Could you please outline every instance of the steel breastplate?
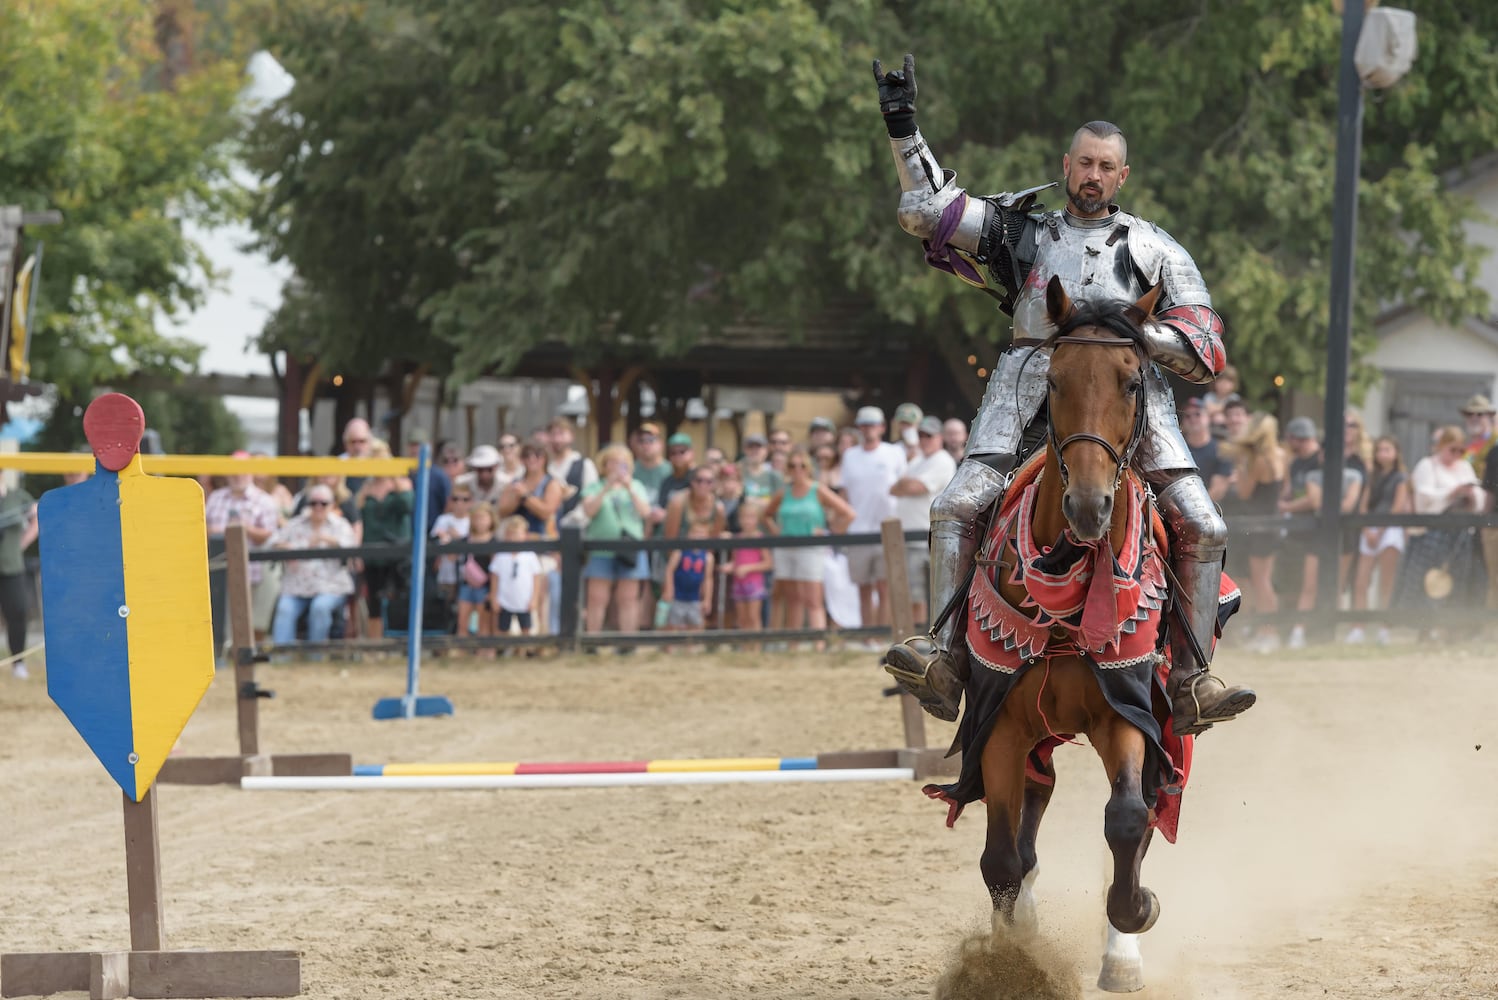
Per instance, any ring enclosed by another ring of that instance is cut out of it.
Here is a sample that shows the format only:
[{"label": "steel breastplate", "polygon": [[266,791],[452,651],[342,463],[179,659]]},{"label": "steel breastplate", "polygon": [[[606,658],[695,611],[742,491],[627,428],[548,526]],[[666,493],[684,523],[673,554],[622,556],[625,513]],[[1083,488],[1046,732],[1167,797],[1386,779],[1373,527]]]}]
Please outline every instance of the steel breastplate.
[{"label": "steel breastplate", "polygon": [[1016,300],[1013,325],[1015,338],[1045,338],[1054,332],[1046,307],[1046,286],[1053,275],[1059,275],[1067,293],[1074,301],[1085,302],[1120,299],[1133,302],[1145,293],[1129,255],[1127,235],[1108,243],[1119,226],[1127,226],[1135,220],[1125,212],[1115,213],[1104,225],[1093,227],[1075,224],[1061,211],[1047,213],[1035,229],[1038,244],[1035,262]]}]

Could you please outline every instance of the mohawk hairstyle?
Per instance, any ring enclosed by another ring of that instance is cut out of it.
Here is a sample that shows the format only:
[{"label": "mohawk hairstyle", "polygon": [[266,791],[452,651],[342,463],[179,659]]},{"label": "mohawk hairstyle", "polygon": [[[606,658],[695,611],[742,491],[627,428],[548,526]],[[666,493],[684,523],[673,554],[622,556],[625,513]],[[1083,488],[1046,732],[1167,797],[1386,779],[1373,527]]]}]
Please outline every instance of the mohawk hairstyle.
[{"label": "mohawk hairstyle", "polygon": [[1086,123],[1079,127],[1074,134],[1069,150],[1074,153],[1078,143],[1084,134],[1090,134],[1101,139],[1116,138],[1120,147],[1122,164],[1127,164],[1127,140],[1122,131],[1118,126],[1110,122],[1101,120],[1095,120]]}]

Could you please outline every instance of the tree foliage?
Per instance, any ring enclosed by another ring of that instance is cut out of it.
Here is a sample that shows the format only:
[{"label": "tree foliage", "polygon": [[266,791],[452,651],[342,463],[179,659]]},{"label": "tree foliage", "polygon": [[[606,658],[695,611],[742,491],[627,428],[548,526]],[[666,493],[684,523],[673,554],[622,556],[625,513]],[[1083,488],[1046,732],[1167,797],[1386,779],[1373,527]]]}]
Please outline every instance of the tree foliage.
[{"label": "tree foliage", "polygon": [[[211,222],[233,209],[233,194],[226,184],[225,141],[239,129],[232,110],[241,64],[223,34],[224,0],[205,0],[201,16],[189,3],[165,0],[154,8],[137,0],[10,0],[0,5],[0,203],[62,210],[64,224],[31,232],[47,244],[31,356],[32,378],[57,384],[64,400],[85,399],[90,388],[134,371],[168,373],[190,369],[202,348],[158,328],[158,316],[174,317],[200,303],[211,269],[198,247],[182,235],[181,220],[188,216]],[[205,45],[193,47],[197,29],[202,28]]]},{"label": "tree foliage", "polygon": [[[875,321],[913,323],[923,334],[954,325],[996,341],[1008,327],[988,299],[923,266],[917,246],[894,224],[895,181],[873,91],[870,58],[918,54],[919,122],[940,159],[973,191],[1016,190],[1055,177],[1072,129],[1091,118],[1117,121],[1129,136],[1132,173],[1125,207],[1167,227],[1196,257],[1230,326],[1230,356],[1261,389],[1274,374],[1310,389],[1321,380],[1327,311],[1339,21],[1327,0],[1089,0],[1043,5],[1027,0],[930,0],[917,6],[885,0],[576,0],[567,4],[470,0],[267,0],[266,37],[298,82],[288,98],[257,120],[247,147],[266,184],[255,218],[267,247],[294,265],[304,284],[275,324],[274,340],[374,372],[392,356],[466,374],[510,366],[538,342],[562,340],[582,362],[611,354],[640,360],[680,351],[735,316],[798,327],[834,299],[860,298]],[[1405,300],[1447,320],[1487,311],[1462,225],[1472,209],[1448,191],[1445,174],[1498,145],[1498,6],[1421,4],[1420,57],[1404,84],[1369,97],[1364,145],[1355,350],[1366,350],[1379,304]]]}]

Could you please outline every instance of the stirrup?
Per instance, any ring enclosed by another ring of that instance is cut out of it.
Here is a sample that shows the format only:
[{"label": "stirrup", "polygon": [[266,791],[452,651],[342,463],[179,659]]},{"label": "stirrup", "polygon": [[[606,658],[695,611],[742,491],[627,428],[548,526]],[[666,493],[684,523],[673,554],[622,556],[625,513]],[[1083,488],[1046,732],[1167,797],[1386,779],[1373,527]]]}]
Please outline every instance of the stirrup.
[{"label": "stirrup", "polygon": [[[894,678],[901,689],[916,698],[927,713],[945,722],[954,722],[958,719],[963,687],[952,670],[944,661],[947,655],[928,635],[911,637],[890,647],[881,662],[885,670]],[[928,651],[917,648],[917,644],[928,647]]]},{"label": "stirrup", "polygon": [[[1256,692],[1247,688],[1230,688],[1220,679],[1204,668],[1182,680],[1171,700],[1172,716],[1172,732],[1178,737],[1201,734],[1216,724],[1231,721],[1256,703]],[[1215,714],[1205,715],[1197,687],[1204,681],[1214,681],[1223,689],[1224,695],[1214,706]],[[1184,701],[1189,697],[1189,704]],[[1188,709],[1184,714],[1182,708]]]}]

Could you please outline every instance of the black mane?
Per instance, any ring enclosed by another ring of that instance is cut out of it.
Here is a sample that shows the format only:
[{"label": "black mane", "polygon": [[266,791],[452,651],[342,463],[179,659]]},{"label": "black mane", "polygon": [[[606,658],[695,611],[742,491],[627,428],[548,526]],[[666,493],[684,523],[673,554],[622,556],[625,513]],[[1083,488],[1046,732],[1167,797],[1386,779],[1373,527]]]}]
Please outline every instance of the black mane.
[{"label": "black mane", "polygon": [[1132,304],[1121,300],[1106,300],[1099,302],[1086,302],[1078,303],[1059,326],[1053,337],[1070,336],[1083,327],[1101,327],[1119,338],[1131,340],[1142,351],[1148,353],[1148,344],[1142,330],[1132,317]]}]

